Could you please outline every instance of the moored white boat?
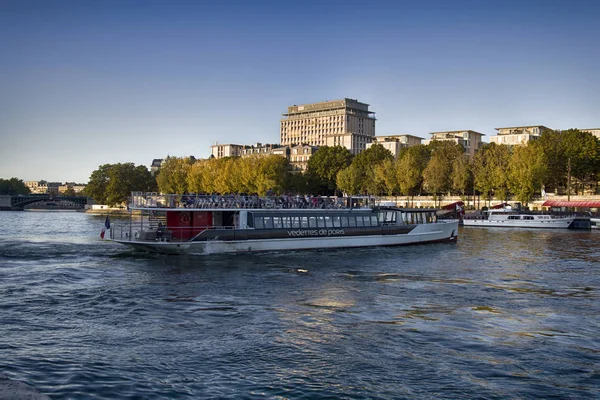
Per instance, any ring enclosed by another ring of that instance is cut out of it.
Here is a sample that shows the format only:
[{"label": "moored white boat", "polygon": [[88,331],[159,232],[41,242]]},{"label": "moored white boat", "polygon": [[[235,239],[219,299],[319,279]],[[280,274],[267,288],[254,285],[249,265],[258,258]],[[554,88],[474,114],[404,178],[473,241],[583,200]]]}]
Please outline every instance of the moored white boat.
[{"label": "moored white boat", "polygon": [[265,197],[238,195],[219,196],[146,194],[137,192],[132,194],[129,210],[141,213],[140,217],[132,213],[128,224],[111,224],[109,239],[139,250],[171,254],[190,253],[224,253],[385,246],[456,241],[458,233],[458,220],[437,221],[434,209],[409,209],[386,206],[377,206],[373,198],[346,198],[289,196]]},{"label": "moored white boat", "polygon": [[462,221],[464,226],[479,227],[498,227],[521,228],[535,228],[558,229],[565,229],[572,228],[574,221],[579,217],[573,216],[556,216],[545,214],[534,214],[520,213],[515,210],[506,208],[500,209],[492,209],[484,211],[483,215],[471,217],[465,216]]}]

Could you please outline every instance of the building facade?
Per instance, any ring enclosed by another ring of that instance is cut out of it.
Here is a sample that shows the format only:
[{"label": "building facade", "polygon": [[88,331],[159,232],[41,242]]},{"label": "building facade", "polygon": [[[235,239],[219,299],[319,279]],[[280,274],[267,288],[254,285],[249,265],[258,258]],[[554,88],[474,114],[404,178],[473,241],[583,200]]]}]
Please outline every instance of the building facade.
[{"label": "building facade", "polygon": [[399,154],[402,149],[410,147],[417,145],[421,145],[423,138],[417,136],[406,134],[400,135],[375,136],[372,141],[374,142],[366,144],[366,148],[370,148],[373,144],[381,144],[385,148],[391,152],[395,159],[397,159]]},{"label": "building facade", "polygon": [[479,150],[483,144],[482,138],[485,134],[471,130],[459,130],[455,131],[434,132],[430,133],[432,135],[430,139],[423,142],[425,146],[435,140],[442,141],[452,141],[463,146],[466,154],[468,154],[472,158],[478,149]]},{"label": "building facade", "polygon": [[289,161],[293,171],[298,171],[303,172],[307,170],[308,166],[308,161],[313,154],[318,150],[319,146],[313,146],[306,144],[296,145],[290,146],[290,150]]},{"label": "building facade", "polygon": [[511,146],[524,144],[530,141],[538,138],[545,132],[553,129],[540,125],[535,126],[524,126],[516,127],[494,128],[498,131],[496,136],[490,136],[490,143],[502,144]]},{"label": "building facade", "polygon": [[280,139],[282,145],[290,146],[303,144],[311,146],[342,146],[348,149],[352,154],[358,154],[366,148],[366,144],[371,142],[375,134],[375,113],[369,110],[369,105],[353,99],[345,98],[346,99],[307,104],[290,106],[280,121]]}]

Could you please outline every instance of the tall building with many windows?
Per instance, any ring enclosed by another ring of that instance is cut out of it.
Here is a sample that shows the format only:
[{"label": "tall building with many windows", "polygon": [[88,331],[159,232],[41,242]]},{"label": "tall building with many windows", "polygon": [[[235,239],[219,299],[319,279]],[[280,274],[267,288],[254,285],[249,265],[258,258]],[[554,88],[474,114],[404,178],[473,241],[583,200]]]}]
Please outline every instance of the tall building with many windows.
[{"label": "tall building with many windows", "polygon": [[290,106],[280,122],[280,136],[281,144],[287,146],[304,144],[311,146],[334,146],[339,145],[347,148],[354,154],[358,154],[366,148],[366,144],[371,142],[375,134],[375,113],[369,110],[369,105],[353,99],[345,98],[346,99],[307,104]]}]

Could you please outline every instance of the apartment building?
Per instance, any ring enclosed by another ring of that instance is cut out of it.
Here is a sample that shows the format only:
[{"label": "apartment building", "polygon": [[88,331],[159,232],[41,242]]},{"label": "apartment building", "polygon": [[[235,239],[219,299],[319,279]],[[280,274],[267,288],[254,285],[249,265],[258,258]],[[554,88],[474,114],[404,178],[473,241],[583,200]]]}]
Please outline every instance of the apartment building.
[{"label": "apartment building", "polygon": [[345,98],[345,99],[308,104],[290,106],[280,121],[280,140],[282,145],[295,145],[304,144],[310,146],[344,146],[354,154],[358,154],[366,148],[366,144],[371,142],[375,134],[375,113],[369,110],[369,105],[353,99]]},{"label": "apartment building", "polygon": [[553,129],[540,125],[536,125],[534,126],[522,126],[514,127],[494,128],[498,131],[496,135],[490,137],[490,143],[502,144],[511,146],[524,144],[531,140],[534,140],[540,137],[545,132]]},{"label": "apartment building", "polygon": [[255,155],[265,155],[274,154],[286,156],[289,152],[288,147],[277,144],[269,144],[255,143],[252,145],[228,144],[216,144],[211,147],[211,153],[214,158],[235,157],[245,157]]},{"label": "apartment building", "polygon": [[365,148],[370,148],[374,144],[381,144],[385,148],[391,152],[395,159],[397,159],[399,154],[402,149],[422,144],[423,138],[416,136],[408,134],[402,134],[398,135],[375,136],[372,143],[368,143]]},{"label": "apartment building", "polygon": [[294,171],[306,171],[308,165],[308,161],[313,154],[318,150],[319,146],[313,146],[306,144],[296,145],[290,146],[290,154],[288,159]]},{"label": "apartment building", "polygon": [[475,153],[483,144],[482,138],[485,134],[471,130],[458,130],[454,131],[449,131],[435,132],[429,133],[432,135],[430,139],[423,142],[425,146],[435,140],[444,141],[452,141],[463,146],[466,154],[473,158]]}]

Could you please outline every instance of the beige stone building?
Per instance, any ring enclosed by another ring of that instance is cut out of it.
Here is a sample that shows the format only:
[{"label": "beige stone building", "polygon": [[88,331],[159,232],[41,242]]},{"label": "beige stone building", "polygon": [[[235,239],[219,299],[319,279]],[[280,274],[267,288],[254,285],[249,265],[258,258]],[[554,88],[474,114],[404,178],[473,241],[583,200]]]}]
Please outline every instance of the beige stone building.
[{"label": "beige stone building", "polygon": [[265,155],[276,154],[285,156],[289,153],[289,149],[285,146],[277,144],[269,144],[255,143],[252,145],[228,144],[216,144],[211,147],[211,153],[214,158],[235,157],[245,157],[255,155]]},{"label": "beige stone building", "polygon": [[353,99],[346,98],[341,100],[328,101],[310,104],[290,106],[280,122],[280,139],[282,145],[292,145],[305,144],[311,146],[334,146],[339,145],[345,147],[354,154],[358,154],[366,148],[366,144],[371,142],[375,134],[375,113],[369,110],[369,105]]},{"label": "beige stone building", "polygon": [[511,146],[524,144],[531,140],[534,140],[540,137],[545,132],[553,129],[540,125],[534,126],[525,126],[513,127],[495,128],[498,132],[496,136],[490,136],[490,143],[502,144]]},{"label": "beige stone building", "polygon": [[294,171],[306,171],[308,164],[307,164],[310,157],[318,150],[318,146],[311,146],[307,144],[296,145],[290,146],[290,150],[289,161]]},{"label": "beige stone building", "polygon": [[372,143],[368,143],[365,148],[369,148],[375,143],[380,144],[385,148],[391,152],[395,159],[397,159],[399,154],[402,149],[422,144],[423,138],[417,136],[406,134],[399,135],[375,136]]},{"label": "beige stone building", "polygon": [[463,146],[466,154],[473,158],[475,153],[483,144],[482,138],[485,134],[471,130],[458,130],[454,131],[432,132],[430,140],[425,140],[422,144],[427,145],[435,140],[444,141],[452,141]]},{"label": "beige stone building", "polygon": [[578,129],[583,132],[587,132],[592,134],[598,138],[599,140],[600,138],[600,128],[587,128],[583,129]]}]

